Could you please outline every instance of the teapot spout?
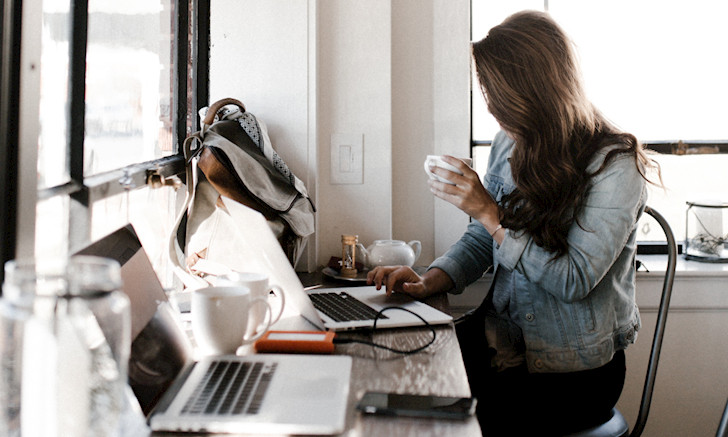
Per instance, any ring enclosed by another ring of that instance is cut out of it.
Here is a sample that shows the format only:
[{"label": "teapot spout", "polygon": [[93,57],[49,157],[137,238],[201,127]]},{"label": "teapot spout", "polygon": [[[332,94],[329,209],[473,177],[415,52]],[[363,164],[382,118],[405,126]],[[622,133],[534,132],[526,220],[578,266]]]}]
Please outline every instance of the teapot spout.
[{"label": "teapot spout", "polygon": [[363,265],[369,268],[369,259],[370,255],[368,251],[362,243],[357,243],[356,245],[357,253],[357,257],[356,259],[360,261]]}]

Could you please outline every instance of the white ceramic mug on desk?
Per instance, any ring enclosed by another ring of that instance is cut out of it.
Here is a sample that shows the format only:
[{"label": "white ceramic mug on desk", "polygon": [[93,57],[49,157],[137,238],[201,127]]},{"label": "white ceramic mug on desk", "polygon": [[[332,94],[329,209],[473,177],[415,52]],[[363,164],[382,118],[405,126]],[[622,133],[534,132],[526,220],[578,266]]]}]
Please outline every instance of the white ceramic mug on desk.
[{"label": "white ceramic mug on desk", "polygon": [[[271,325],[277,322],[280,318],[283,312],[285,304],[285,297],[282,288],[275,284],[271,284],[268,275],[262,273],[252,272],[234,272],[220,276],[217,280],[216,285],[221,286],[243,286],[249,288],[251,292],[251,297],[266,300],[270,306],[271,310]],[[259,306],[253,310],[249,323],[249,327],[253,332],[257,332],[264,321],[266,315],[265,308]]]},{"label": "white ceramic mug on desk", "polygon": [[[448,170],[458,174],[462,174],[462,172],[458,169],[452,165],[444,161],[440,155],[428,155],[424,163],[424,167],[425,171],[431,179],[450,184],[455,185],[452,182],[442,177],[437,175],[432,172],[431,167],[440,167]],[[455,158],[462,161],[471,168],[472,166],[472,158]]]},{"label": "white ceramic mug on desk", "polygon": [[[240,346],[252,343],[263,335],[271,325],[271,314],[270,307],[265,299],[253,298],[249,288],[241,286],[213,286],[192,291],[191,306],[192,329],[195,340],[201,351],[205,354],[234,354]],[[263,324],[265,328],[251,334],[248,324],[251,315],[255,309],[263,307],[267,316]]]}]

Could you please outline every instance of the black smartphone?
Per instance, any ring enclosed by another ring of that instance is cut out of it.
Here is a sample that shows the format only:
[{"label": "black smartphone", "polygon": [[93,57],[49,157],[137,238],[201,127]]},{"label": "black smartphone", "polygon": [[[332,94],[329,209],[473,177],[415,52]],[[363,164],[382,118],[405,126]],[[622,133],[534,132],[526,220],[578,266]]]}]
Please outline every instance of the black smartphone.
[{"label": "black smartphone", "polygon": [[366,392],[356,406],[358,410],[366,414],[400,416],[454,419],[464,419],[473,415],[475,411],[476,403],[476,398],[450,397],[427,395],[403,394],[376,392]]}]

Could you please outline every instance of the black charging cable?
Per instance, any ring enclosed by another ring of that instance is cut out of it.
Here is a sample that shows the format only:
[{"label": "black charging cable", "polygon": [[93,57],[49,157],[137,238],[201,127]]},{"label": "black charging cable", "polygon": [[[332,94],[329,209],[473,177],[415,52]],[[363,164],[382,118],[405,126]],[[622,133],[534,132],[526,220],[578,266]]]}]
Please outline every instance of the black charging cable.
[{"label": "black charging cable", "polygon": [[386,350],[395,353],[406,355],[414,354],[422,351],[434,343],[436,336],[436,332],[433,326],[429,323],[420,315],[408,309],[395,306],[389,306],[383,308],[376,314],[371,331],[372,336],[376,332],[377,326],[377,322],[382,316],[385,311],[390,310],[399,310],[408,312],[414,315],[422,321],[424,325],[431,331],[432,337],[428,343],[414,349],[406,350],[397,349],[370,341],[363,340],[352,338],[341,338],[337,335],[333,340],[334,344],[358,343]]}]

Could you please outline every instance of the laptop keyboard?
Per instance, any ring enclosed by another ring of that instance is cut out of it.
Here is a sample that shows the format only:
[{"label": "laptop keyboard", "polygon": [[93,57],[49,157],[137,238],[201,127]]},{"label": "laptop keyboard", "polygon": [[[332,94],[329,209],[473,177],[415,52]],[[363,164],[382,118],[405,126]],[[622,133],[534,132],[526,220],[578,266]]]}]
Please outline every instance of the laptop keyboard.
[{"label": "laptop keyboard", "polygon": [[[322,312],[337,322],[341,322],[361,320],[373,320],[376,316],[378,312],[361,301],[345,292],[330,292],[328,293],[315,293],[309,294],[315,308]],[[380,315],[378,319],[387,319],[386,315]]]},{"label": "laptop keyboard", "polygon": [[275,363],[252,363],[235,361],[221,360],[210,363],[205,375],[186,403],[182,410],[182,414],[195,415],[251,415],[259,412],[264,397],[277,366]]}]

